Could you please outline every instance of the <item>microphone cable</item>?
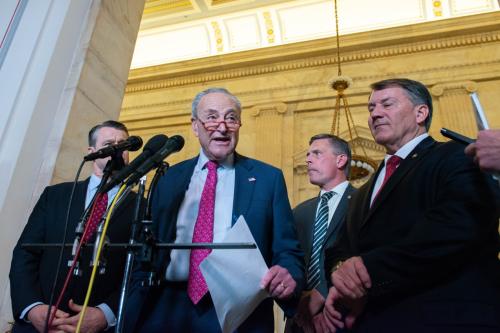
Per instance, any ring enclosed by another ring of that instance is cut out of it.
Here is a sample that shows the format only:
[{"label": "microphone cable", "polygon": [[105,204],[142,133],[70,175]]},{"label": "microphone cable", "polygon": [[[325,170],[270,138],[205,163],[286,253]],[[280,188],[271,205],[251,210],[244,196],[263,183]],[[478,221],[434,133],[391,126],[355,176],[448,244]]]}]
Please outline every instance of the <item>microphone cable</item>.
[{"label": "microphone cable", "polygon": [[[58,259],[57,266],[53,283],[50,294],[49,302],[46,316],[45,321],[44,333],[48,333],[49,324],[51,320],[49,322],[49,317],[51,317],[51,310],[57,284],[63,258],[65,246],[67,238],[67,234],[71,209],[75,191],[78,180],[85,161],[82,161],[79,167],[75,178],[73,184],[69,199],[68,207],[67,207],[64,227],[63,238]],[[57,306],[54,313],[54,316],[57,310]]]},{"label": "microphone cable", "polygon": [[105,238],[110,219],[114,210],[115,206],[121,195],[127,187],[124,183],[120,188],[118,192],[113,200],[111,204],[103,226],[102,235],[99,241],[95,262],[92,271],[90,279],[89,284],[85,298],[84,303],[80,312],[78,323],[76,329],[76,333],[80,333],[81,326],[83,321],[90,297],[92,290],[97,270],[99,263],[101,252],[105,242]]}]

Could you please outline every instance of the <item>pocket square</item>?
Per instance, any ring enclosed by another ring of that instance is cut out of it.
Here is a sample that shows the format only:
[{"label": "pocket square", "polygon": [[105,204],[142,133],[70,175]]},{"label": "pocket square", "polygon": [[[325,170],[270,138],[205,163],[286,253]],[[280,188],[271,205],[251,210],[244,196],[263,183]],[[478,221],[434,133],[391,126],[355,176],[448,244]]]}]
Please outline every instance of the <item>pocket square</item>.
[{"label": "pocket square", "polygon": [[248,181],[251,182],[255,182],[256,180],[256,178],[252,177],[248,178]]}]

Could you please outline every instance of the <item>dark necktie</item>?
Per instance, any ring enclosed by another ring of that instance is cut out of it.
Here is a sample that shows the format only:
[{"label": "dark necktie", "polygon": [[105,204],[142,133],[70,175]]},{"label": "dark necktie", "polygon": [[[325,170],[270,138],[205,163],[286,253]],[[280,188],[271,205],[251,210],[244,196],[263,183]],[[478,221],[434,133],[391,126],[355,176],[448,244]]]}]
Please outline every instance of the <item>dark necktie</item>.
[{"label": "dark necktie", "polygon": [[374,202],[377,197],[380,193],[383,187],[384,187],[388,180],[392,175],[399,165],[403,159],[397,155],[393,155],[387,160],[385,168],[385,175],[382,183],[373,201]]},{"label": "dark necktie", "polygon": [[[207,176],[201,196],[198,214],[194,229],[192,243],[213,242],[214,210],[217,179],[217,162],[210,161],[206,164],[208,171]],[[192,249],[190,255],[190,261],[188,283],[188,294],[193,303],[197,304],[208,291],[208,287],[199,267],[200,263],[209,255],[212,249]]]},{"label": "dark necktie", "polygon": [[320,203],[314,224],[313,239],[312,249],[307,272],[307,289],[310,290],[317,287],[320,282],[320,259],[328,227],[328,215],[329,211],[328,202],[336,193],[332,191],[323,194],[320,199]]},{"label": "dark necktie", "polygon": [[95,232],[107,208],[108,199],[108,195],[106,191],[106,193],[102,193],[97,196],[95,204],[95,208],[93,209],[93,213],[90,217],[87,223],[89,224],[86,232],[83,236],[82,242],[87,242],[92,236]]}]

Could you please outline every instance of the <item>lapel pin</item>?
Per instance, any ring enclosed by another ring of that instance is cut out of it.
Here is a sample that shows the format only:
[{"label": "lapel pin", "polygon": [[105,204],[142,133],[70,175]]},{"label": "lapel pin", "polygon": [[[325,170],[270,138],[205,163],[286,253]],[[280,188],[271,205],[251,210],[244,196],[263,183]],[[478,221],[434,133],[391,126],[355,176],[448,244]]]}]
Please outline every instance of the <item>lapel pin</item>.
[{"label": "lapel pin", "polygon": [[416,153],[412,155],[412,158],[415,158],[419,155]]},{"label": "lapel pin", "polygon": [[256,180],[256,178],[252,177],[248,178],[248,181],[251,182],[255,182]]}]

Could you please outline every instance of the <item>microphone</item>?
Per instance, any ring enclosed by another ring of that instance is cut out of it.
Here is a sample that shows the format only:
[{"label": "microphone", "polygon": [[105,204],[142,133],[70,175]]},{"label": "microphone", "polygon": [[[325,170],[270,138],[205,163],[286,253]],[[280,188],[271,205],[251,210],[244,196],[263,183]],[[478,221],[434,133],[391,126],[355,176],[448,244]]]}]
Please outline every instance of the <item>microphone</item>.
[{"label": "microphone", "polygon": [[97,151],[84,156],[84,161],[92,161],[96,159],[103,158],[113,155],[118,152],[126,150],[132,151],[136,151],[142,147],[142,139],[138,136],[130,136],[129,138],[119,143],[104,147]]},{"label": "microphone", "polygon": [[184,140],[182,136],[176,135],[169,138],[162,148],[138,167],[128,179],[126,183],[128,187],[129,186],[136,183],[142,176],[154,168],[159,166],[166,157],[175,152],[179,151],[183,148],[184,144]]},{"label": "microphone", "polygon": [[131,163],[123,168],[119,171],[112,175],[109,180],[100,190],[101,193],[108,191],[128,177],[134,171],[151,156],[160,150],[166,143],[168,139],[166,135],[160,134],[151,138],[145,145],[141,154],[136,157]]}]

